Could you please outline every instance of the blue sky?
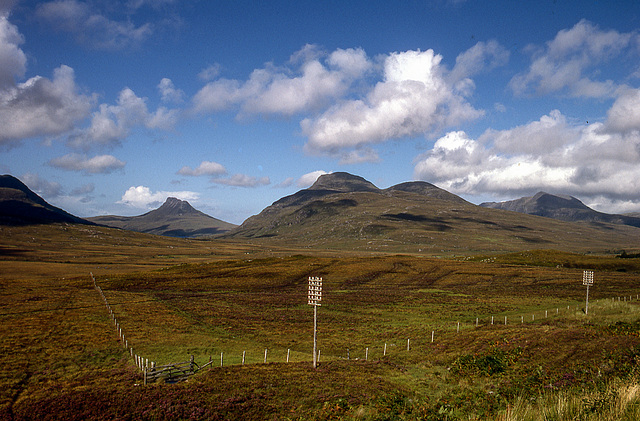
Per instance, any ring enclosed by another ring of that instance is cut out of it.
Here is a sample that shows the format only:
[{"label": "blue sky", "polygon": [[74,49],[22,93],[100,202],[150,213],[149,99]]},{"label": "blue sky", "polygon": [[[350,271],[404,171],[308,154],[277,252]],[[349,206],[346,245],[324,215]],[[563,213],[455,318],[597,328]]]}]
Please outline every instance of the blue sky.
[{"label": "blue sky", "polygon": [[109,214],[138,215],[159,206],[169,196],[179,197],[212,216],[237,224],[282,197],[309,186],[321,174],[343,170],[366,178],[381,188],[412,180],[425,180],[474,202],[512,199],[542,191],[572,195],[598,210],[613,213],[640,211],[640,4],[636,1],[540,1],[536,2],[417,0],[399,2],[350,1],[59,0],[55,1],[0,0],[0,172],[18,177],[49,202],[81,217]]}]

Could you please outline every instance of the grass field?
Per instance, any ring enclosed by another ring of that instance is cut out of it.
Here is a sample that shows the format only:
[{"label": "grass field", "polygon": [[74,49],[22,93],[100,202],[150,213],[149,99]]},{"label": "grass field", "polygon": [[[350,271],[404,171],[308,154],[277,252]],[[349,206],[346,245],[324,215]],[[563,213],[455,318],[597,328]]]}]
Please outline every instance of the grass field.
[{"label": "grass field", "polygon": [[[0,419],[417,419],[448,420],[639,419],[640,303],[640,260],[545,251],[534,251],[451,260],[407,255],[371,255],[264,248],[229,242],[175,240],[99,228],[69,227],[2,229],[5,240],[0,255]],[[192,354],[200,365],[212,358],[215,363],[183,383],[142,385],[142,376],[120,343],[104,303],[93,286],[89,273],[93,272],[135,352],[160,364],[188,360]],[[320,364],[316,371],[311,366],[313,309],[305,302],[308,276],[324,277],[322,306],[318,310]],[[595,284],[590,291],[589,315],[584,313],[585,290],[581,283],[583,269],[595,270]],[[268,364],[263,364],[265,348],[268,352]],[[247,363],[240,365],[244,350]]]}]

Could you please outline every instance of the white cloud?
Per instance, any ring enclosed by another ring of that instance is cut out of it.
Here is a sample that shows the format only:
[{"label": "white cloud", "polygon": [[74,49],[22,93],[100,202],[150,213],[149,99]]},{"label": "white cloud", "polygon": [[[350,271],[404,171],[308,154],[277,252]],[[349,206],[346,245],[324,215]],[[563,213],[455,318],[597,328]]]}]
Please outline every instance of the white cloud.
[{"label": "white cloud", "polygon": [[318,170],[303,175],[297,180],[296,185],[301,188],[305,188],[310,186],[316,182],[316,180],[322,175],[329,174],[332,172],[327,172],[322,170]]},{"label": "white cloud", "polygon": [[224,185],[236,187],[247,187],[251,188],[265,185],[269,185],[271,183],[269,177],[263,177],[259,178],[242,174],[236,174],[232,176],[225,178],[212,178],[211,182]]},{"label": "white cloud", "polygon": [[447,83],[444,76],[445,69],[440,65],[442,58],[431,50],[393,53],[385,57],[383,80],[376,84],[364,98],[346,101],[331,108],[316,119],[308,118],[301,122],[302,131],[309,138],[305,147],[308,152],[336,154],[341,149],[358,147],[369,144],[382,142],[386,140],[429,133],[480,117],[484,112],[474,109],[463,97],[468,92],[462,92]]},{"label": "white cloud", "polygon": [[[458,194],[480,195],[487,194],[499,197],[533,194],[540,190],[577,196],[586,201],[603,204],[611,209],[631,208],[630,204],[639,202],[640,176],[640,130],[616,125],[612,116],[622,109],[632,113],[628,115],[621,111],[621,115],[633,116],[636,111],[633,107],[627,109],[616,101],[609,114],[611,121],[584,125],[570,125],[562,114],[556,110],[534,122],[508,130],[498,131],[488,130],[477,139],[473,139],[463,132],[450,132],[436,141],[432,149],[415,160],[414,178],[436,183],[443,188]],[[628,92],[629,98],[619,99],[623,104],[634,104],[635,93]]]},{"label": "white cloud", "polygon": [[595,25],[585,20],[581,20],[571,29],[559,31],[555,38],[547,43],[546,48],[536,50],[532,58],[532,62],[528,71],[514,76],[510,82],[510,86],[516,94],[522,95],[531,93],[544,94],[555,92],[561,92],[577,97],[592,97],[596,98],[607,97],[614,95],[616,86],[611,80],[597,81],[585,76],[590,68],[599,63],[611,60],[616,57],[629,46],[634,35],[630,33],[620,33],[614,30],[606,31],[600,29]]},{"label": "white cloud", "polygon": [[178,103],[183,102],[184,98],[184,93],[181,89],[176,89],[171,79],[163,78],[159,84],[158,87],[163,102],[171,102]]},{"label": "white cloud", "polygon": [[627,89],[622,91],[621,95],[617,99],[607,113],[606,125],[609,130],[622,133],[640,130],[640,89]]},{"label": "white cloud", "polygon": [[[265,68],[254,70],[247,81],[220,79],[211,82],[204,86],[192,99],[195,112],[212,112],[237,108],[242,115],[257,114],[269,115],[273,114],[289,116],[302,112],[317,110],[345,94],[354,79],[362,76],[372,65],[362,49],[339,49],[330,54],[324,63],[321,59],[322,55],[314,46],[307,46],[293,54],[288,67],[279,68],[269,63]],[[207,71],[203,76],[209,78],[211,73]]]},{"label": "white cloud", "polygon": [[97,111],[93,113],[89,127],[78,130],[69,138],[69,146],[85,150],[94,146],[111,147],[119,144],[128,136],[134,127],[141,125],[149,129],[156,129],[169,130],[176,124],[178,117],[178,111],[160,107],[152,114],[148,109],[145,98],[139,98],[130,88],[125,88],[120,92],[116,105],[101,104]]},{"label": "white cloud", "polygon": [[26,57],[24,53],[18,46],[24,42],[23,36],[19,32],[16,26],[9,23],[8,16],[0,14],[0,89],[15,86],[15,81],[14,77],[22,77],[26,69]]},{"label": "white cloud", "polygon": [[61,185],[56,182],[50,182],[33,173],[26,173],[21,177],[21,181],[26,185],[33,191],[40,195],[46,199],[51,199],[59,197],[63,194],[63,190]]},{"label": "white cloud", "polygon": [[203,161],[197,168],[193,169],[191,167],[187,166],[182,167],[178,172],[178,174],[188,176],[216,175],[226,174],[226,170],[224,166],[218,163],[210,161]]},{"label": "white cloud", "polygon": [[87,174],[107,174],[125,167],[125,162],[119,160],[111,155],[100,155],[89,158],[85,155],[71,153],[61,157],[50,160],[49,164],[57,168],[66,170],[83,172]]},{"label": "white cloud", "polygon": [[493,69],[499,66],[505,65],[508,61],[509,57],[509,52],[496,41],[492,40],[488,42],[479,42],[468,50],[460,54],[456,59],[456,63],[448,78],[453,82],[459,81],[481,72]]},{"label": "white cloud", "polygon": [[75,0],[58,0],[40,4],[36,9],[35,16],[42,21],[48,23],[57,30],[70,33],[74,36],[77,42],[92,48],[112,50],[125,48],[138,45],[151,36],[153,32],[152,25],[148,23],[137,27],[130,21],[119,22],[110,19],[92,8],[92,4]]},{"label": "white cloud", "polygon": [[143,209],[149,209],[157,207],[166,201],[167,197],[175,197],[181,200],[192,201],[199,199],[199,193],[188,191],[182,191],[170,192],[164,191],[152,192],[150,188],[145,186],[132,186],[124,193],[121,199],[118,203],[124,204],[133,207]]},{"label": "white cloud", "polygon": [[565,144],[571,144],[576,142],[580,135],[579,128],[570,127],[565,117],[557,110],[553,110],[549,114],[542,117],[538,121],[534,121],[508,130],[498,131],[489,130],[482,135],[479,140],[485,143],[491,142],[497,151],[513,154],[513,153],[536,154],[548,154],[552,151],[562,148]]},{"label": "white cloud", "polygon": [[218,64],[213,64],[202,70],[198,75],[199,78],[204,81],[210,81],[215,79],[220,74],[221,70],[221,66]]},{"label": "white cloud", "polygon": [[12,86],[0,91],[0,144],[9,145],[21,139],[38,136],[55,136],[71,130],[76,123],[84,119],[88,115],[93,104],[94,98],[79,94],[75,84],[74,71],[70,67],[63,65],[54,71],[53,80],[38,76],[31,78],[25,82]]},{"label": "white cloud", "polygon": [[362,148],[353,150],[340,153],[340,159],[338,163],[341,165],[357,164],[364,163],[375,163],[380,162],[380,158],[377,152],[370,148]]}]

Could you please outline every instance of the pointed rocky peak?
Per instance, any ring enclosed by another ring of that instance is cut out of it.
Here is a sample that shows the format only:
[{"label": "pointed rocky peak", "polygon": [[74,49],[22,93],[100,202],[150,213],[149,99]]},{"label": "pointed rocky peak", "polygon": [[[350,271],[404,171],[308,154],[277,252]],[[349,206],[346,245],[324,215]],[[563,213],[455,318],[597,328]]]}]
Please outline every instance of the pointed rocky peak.
[{"label": "pointed rocky peak", "polygon": [[188,203],[189,202],[178,199],[174,197],[168,197],[164,204],[154,211],[160,214],[173,215],[183,215],[189,213],[200,213]]},{"label": "pointed rocky peak", "polygon": [[345,172],[336,172],[329,174],[325,174],[319,177],[309,190],[329,190],[343,192],[364,192],[369,191],[374,192],[378,192],[379,190],[376,186],[362,177],[353,175]]}]

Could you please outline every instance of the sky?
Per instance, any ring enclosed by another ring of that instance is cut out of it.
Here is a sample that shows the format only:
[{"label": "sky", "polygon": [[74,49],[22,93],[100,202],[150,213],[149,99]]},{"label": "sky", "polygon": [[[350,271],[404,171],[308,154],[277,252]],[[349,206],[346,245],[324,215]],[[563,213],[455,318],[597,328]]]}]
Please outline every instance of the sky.
[{"label": "sky", "polygon": [[81,217],[111,214],[127,216],[140,215],[161,205],[169,197],[176,197],[215,217],[238,225],[282,197],[310,186],[321,174],[344,171],[363,177],[381,188],[412,180],[426,181],[475,203],[516,199],[542,191],[576,197],[596,210],[611,213],[640,212],[640,2],[633,0],[480,1],[476,0],[337,1],[155,0],[0,0],[0,173],[16,176],[50,203]]}]

